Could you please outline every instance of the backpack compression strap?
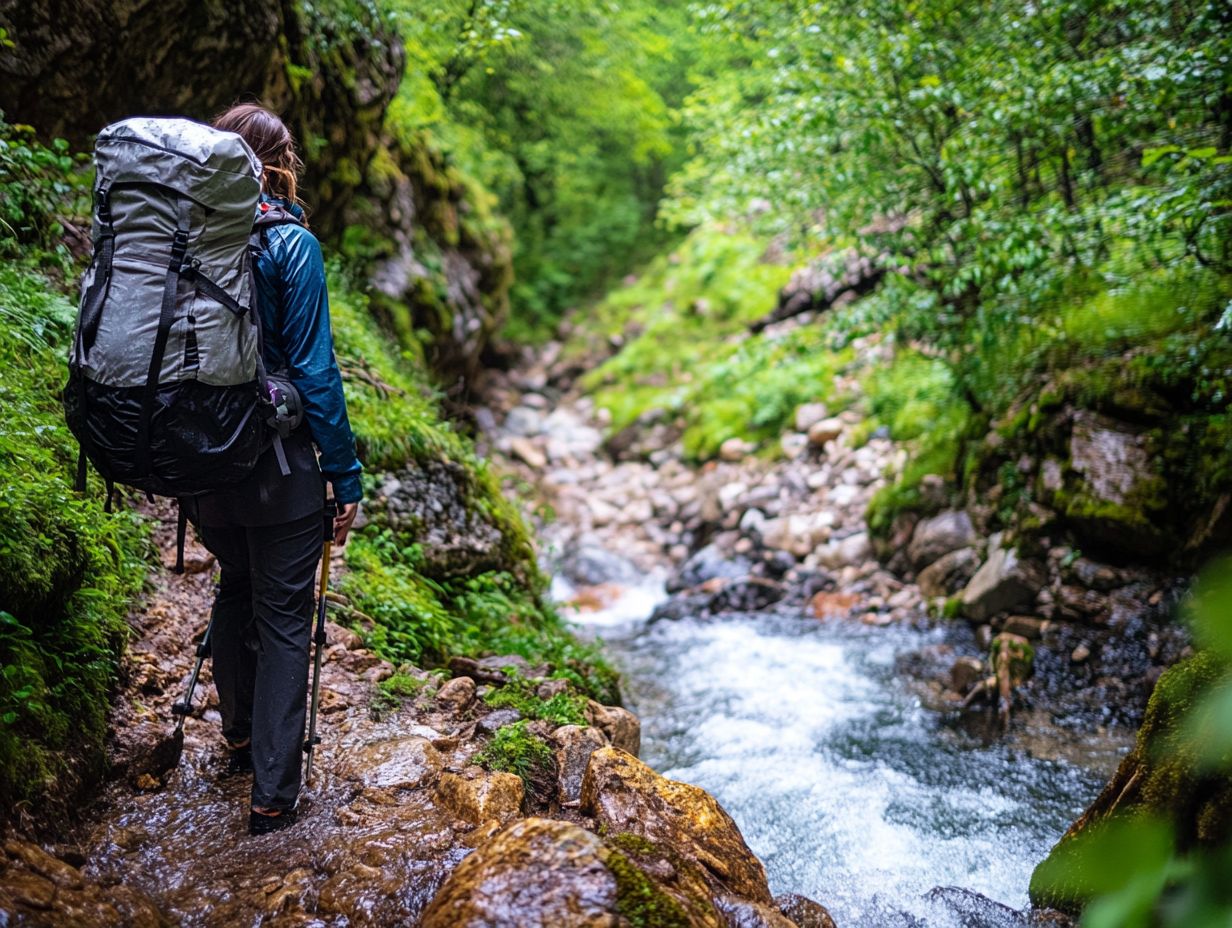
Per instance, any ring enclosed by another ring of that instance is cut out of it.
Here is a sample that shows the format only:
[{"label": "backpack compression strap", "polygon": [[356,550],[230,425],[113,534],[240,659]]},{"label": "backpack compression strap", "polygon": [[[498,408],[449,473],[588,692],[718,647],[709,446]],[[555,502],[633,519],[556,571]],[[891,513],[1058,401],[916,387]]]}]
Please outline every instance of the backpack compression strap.
[{"label": "backpack compression strap", "polygon": [[152,470],[149,450],[151,419],[169,334],[176,317],[176,304],[179,281],[184,267],[190,229],[190,217],[191,201],[181,196],[178,200],[178,226],[173,236],[171,252],[166,274],[158,327],[142,399],[141,412],[138,427],[136,452],[140,474],[149,475]]}]

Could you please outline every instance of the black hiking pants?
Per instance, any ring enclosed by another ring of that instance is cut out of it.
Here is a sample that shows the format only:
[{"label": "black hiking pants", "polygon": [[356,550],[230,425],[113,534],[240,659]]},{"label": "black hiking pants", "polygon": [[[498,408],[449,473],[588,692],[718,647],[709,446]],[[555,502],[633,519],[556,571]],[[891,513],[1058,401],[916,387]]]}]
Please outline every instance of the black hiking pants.
[{"label": "black hiking pants", "polygon": [[214,607],[211,648],[213,675],[219,698],[224,736],[233,746],[251,738],[254,775],[252,806],[288,810],[295,806],[300,787],[309,667],[309,649],[314,606],[314,577],[322,552],[322,513],[318,512],[290,522],[265,526],[200,526],[199,533],[204,546],[216,556],[222,572]]}]

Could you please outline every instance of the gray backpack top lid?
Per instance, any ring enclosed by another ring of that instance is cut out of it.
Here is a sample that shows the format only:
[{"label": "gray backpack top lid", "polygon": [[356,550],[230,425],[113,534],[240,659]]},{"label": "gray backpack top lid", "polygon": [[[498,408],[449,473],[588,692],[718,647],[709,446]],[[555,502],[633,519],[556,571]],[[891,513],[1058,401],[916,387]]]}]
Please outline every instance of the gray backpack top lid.
[{"label": "gray backpack top lid", "polygon": [[85,276],[65,400],[67,418],[84,452],[107,479],[165,495],[194,495],[246,477],[263,446],[261,417],[255,413],[265,376],[261,367],[258,317],[252,306],[249,247],[263,167],[242,137],[185,119],[136,117],[108,126],[98,136],[95,151],[94,259]]}]

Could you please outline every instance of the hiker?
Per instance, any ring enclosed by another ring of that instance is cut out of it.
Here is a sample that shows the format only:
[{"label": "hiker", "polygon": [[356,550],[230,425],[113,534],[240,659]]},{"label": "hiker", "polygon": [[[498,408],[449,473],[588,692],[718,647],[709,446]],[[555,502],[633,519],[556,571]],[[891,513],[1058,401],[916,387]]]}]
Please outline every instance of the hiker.
[{"label": "hiker", "polygon": [[357,513],[361,494],[360,468],[333,349],[325,274],[319,243],[307,227],[296,184],[302,167],[290,132],[276,114],[256,104],[235,105],[213,121],[214,128],[240,135],[263,165],[257,229],[260,238],[255,274],[266,370],[285,375],[301,396],[305,422],[283,441],[281,450],[271,447],[263,453],[252,473],[241,482],[198,498],[196,527],[202,543],[216,557],[222,573],[215,601],[210,648],[224,735],[230,750],[227,773],[253,772],[249,832],[259,835],[293,825],[301,779],[315,570],[322,554],[322,528],[328,480],[338,509],[333,524],[334,544],[343,545]]}]

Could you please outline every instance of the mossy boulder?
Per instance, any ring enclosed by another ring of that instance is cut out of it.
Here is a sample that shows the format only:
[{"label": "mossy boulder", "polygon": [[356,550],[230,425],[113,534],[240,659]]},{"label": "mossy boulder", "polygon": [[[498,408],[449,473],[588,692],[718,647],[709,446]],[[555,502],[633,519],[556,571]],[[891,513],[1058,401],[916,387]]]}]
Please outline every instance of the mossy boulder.
[{"label": "mossy boulder", "polygon": [[[1077,842],[1111,820],[1142,817],[1170,823],[1178,850],[1222,845],[1232,837],[1232,776],[1207,772],[1196,762],[1194,741],[1184,732],[1184,723],[1194,706],[1218,682],[1226,678],[1227,662],[1212,653],[1202,652],[1164,672],[1155,686],[1134,748],[1096,799],[1069,829],[1033,874],[1030,891],[1033,904],[1078,913],[1094,894],[1087,885],[1086,867],[1091,866],[1075,852]],[[1054,879],[1057,872],[1066,874],[1063,884]]]},{"label": "mossy boulder", "polygon": [[639,928],[721,928],[727,924],[715,908],[695,867],[650,867],[640,862],[661,856],[652,845],[604,839],[576,825],[560,821],[532,818],[520,821],[485,842],[453,871],[423,914],[423,928],[530,928],[568,925],[580,928],[606,928],[617,923]]},{"label": "mossy boulder", "polygon": [[672,848],[677,854],[700,865],[715,888],[764,905],[772,902],[763,866],[744,841],[738,827],[713,796],[698,787],[666,779],[633,756],[609,746],[593,753],[582,784],[581,810],[594,818],[601,828],[631,833],[655,844]]}]

